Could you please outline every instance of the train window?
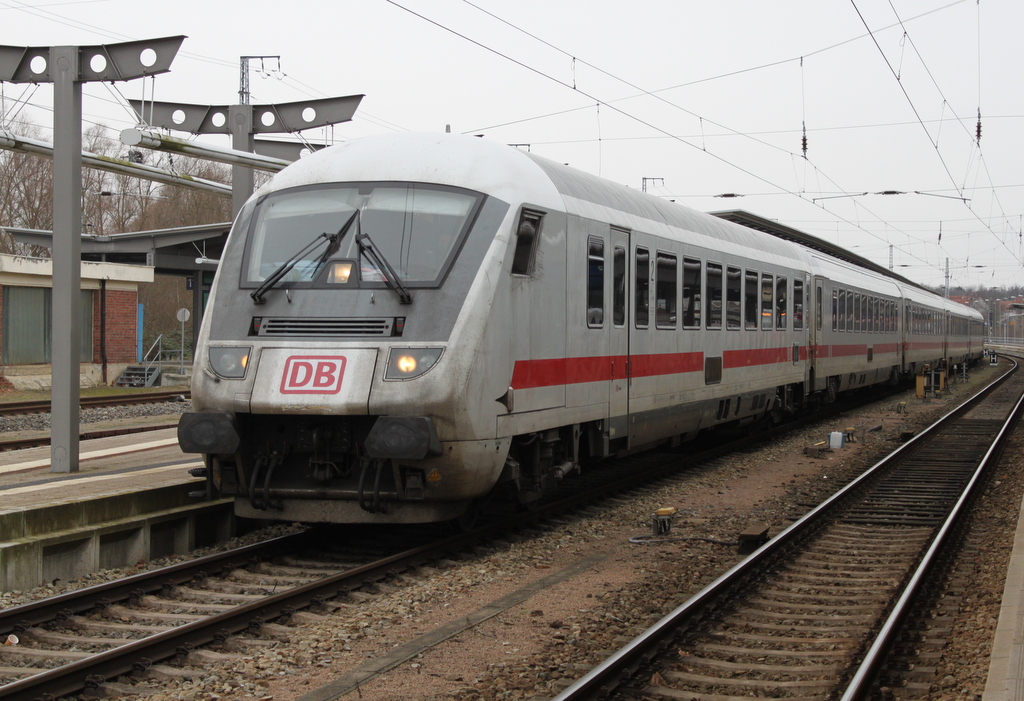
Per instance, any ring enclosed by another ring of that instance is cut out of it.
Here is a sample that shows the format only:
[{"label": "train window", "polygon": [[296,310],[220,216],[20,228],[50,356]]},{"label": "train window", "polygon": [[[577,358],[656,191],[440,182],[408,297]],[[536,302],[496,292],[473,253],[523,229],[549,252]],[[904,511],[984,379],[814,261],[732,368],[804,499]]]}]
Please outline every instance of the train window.
[{"label": "train window", "polygon": [[854,332],[860,332],[861,330],[862,315],[861,298],[861,293],[853,293],[852,311],[853,329]]},{"label": "train window", "polygon": [[788,297],[787,293],[788,289],[788,278],[784,276],[778,276],[776,283],[775,306],[775,325],[777,329],[784,330],[787,328],[788,320]]},{"label": "train window", "polygon": [[677,321],[677,256],[658,251],[657,256],[655,297],[656,301],[655,315],[657,328],[666,328],[675,329]]},{"label": "train window", "polygon": [[774,327],[773,318],[774,314],[773,295],[773,276],[763,272],[761,287],[761,328],[764,330],[770,330]]},{"label": "train window", "polygon": [[697,259],[684,258],[682,300],[683,328],[699,328],[701,323],[701,261]]},{"label": "train window", "polygon": [[876,333],[880,331],[879,304],[879,299],[873,297],[871,301],[872,330]]},{"label": "train window", "polygon": [[623,246],[615,246],[613,250],[613,324],[618,327],[625,325],[626,307],[626,252]]},{"label": "train window", "polygon": [[745,307],[744,318],[744,325],[746,329],[751,329],[756,330],[758,327],[758,321],[759,301],[758,272],[748,270],[745,275],[744,294],[744,303]]},{"label": "train window", "polygon": [[649,323],[649,301],[650,271],[649,250],[637,246],[635,256],[635,323],[637,328],[647,328]]},{"label": "train window", "polygon": [[602,238],[591,236],[588,240],[588,246],[587,301],[587,325],[591,328],[602,328],[604,313],[604,294],[605,244]]},{"label": "train window", "polygon": [[847,310],[846,299],[846,289],[841,289],[838,294],[838,331],[845,331],[846,329]]},{"label": "train window", "polygon": [[798,330],[803,328],[804,300],[803,280],[794,279],[793,288],[793,329]]},{"label": "train window", "polygon": [[[815,297],[815,326],[818,331],[822,330],[823,318],[823,311],[822,307],[823,303],[823,291],[820,284],[816,286]],[[833,297],[833,330],[835,326],[835,301]]]},{"label": "train window", "polygon": [[709,263],[707,265],[706,281],[707,297],[709,302],[709,306],[707,318],[707,328],[721,328],[723,313],[722,307],[723,297],[722,265],[717,263]]},{"label": "train window", "polygon": [[516,241],[511,270],[511,274],[515,275],[528,276],[532,273],[535,254],[542,218],[542,214],[524,209],[521,214],[516,236]]},{"label": "train window", "polygon": [[726,324],[728,329],[741,329],[741,310],[742,292],[741,288],[742,282],[742,271],[738,268],[728,267],[726,275]]},{"label": "train window", "polygon": [[839,316],[839,298],[840,292],[834,288],[832,291],[832,330],[836,331],[841,328],[838,324],[838,320],[842,317]]},{"label": "train window", "polygon": [[845,330],[848,332],[854,332],[855,306],[855,293],[851,290],[847,290],[847,312],[845,318],[846,319],[845,326]]},{"label": "train window", "polygon": [[[354,233],[372,232],[374,250],[389,262],[402,282],[411,287],[437,287],[452,264],[473,220],[482,196],[467,191],[416,184],[389,183],[373,185],[365,184],[328,185],[285,189],[266,196],[255,207],[246,242],[241,283],[243,287],[259,287],[276,273],[284,276],[276,279],[279,287],[326,286],[321,275],[329,260],[360,261],[359,285],[369,287],[384,286],[384,278],[371,260],[364,256]],[[325,246],[319,232],[347,232],[334,244]]]}]

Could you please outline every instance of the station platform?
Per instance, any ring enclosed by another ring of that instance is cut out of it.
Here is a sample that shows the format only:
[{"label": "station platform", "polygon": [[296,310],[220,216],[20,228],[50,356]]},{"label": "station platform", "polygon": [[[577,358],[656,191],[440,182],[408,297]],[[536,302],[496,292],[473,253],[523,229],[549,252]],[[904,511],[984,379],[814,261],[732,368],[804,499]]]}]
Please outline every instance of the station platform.
[{"label": "station platform", "polygon": [[184,454],[179,450],[174,427],[160,430],[94,439],[80,442],[80,470],[75,473],[54,473],[50,471],[50,446],[0,453],[0,511],[33,507],[174,484],[203,482],[188,475],[188,469],[203,465],[198,456]]},{"label": "station platform", "polygon": [[211,500],[200,494],[206,479],[193,477],[187,471],[203,464],[199,457],[180,452],[174,427],[157,430],[88,440],[80,443],[80,471],[73,473],[50,472],[50,446],[0,453],[0,591],[21,590],[58,581],[65,581],[105,569],[137,566],[159,558],[185,554],[195,549],[226,540],[236,533],[231,499]]},{"label": "station platform", "polygon": [[987,681],[981,701],[1024,701],[1024,501],[1022,503],[1014,538],[1012,553],[1008,565],[998,621],[994,638]]}]

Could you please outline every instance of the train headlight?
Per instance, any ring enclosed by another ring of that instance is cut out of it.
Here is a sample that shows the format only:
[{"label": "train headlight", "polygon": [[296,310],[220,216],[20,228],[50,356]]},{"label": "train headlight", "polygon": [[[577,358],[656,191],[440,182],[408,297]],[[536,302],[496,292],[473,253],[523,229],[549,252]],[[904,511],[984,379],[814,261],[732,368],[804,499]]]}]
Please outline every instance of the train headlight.
[{"label": "train headlight", "polygon": [[389,353],[388,361],[385,373],[385,380],[400,380],[411,379],[423,375],[436,364],[442,353],[442,348],[392,348]]},{"label": "train headlight", "polygon": [[348,284],[354,267],[352,261],[334,261],[329,264],[327,272],[327,282],[331,284]]},{"label": "train headlight", "polygon": [[217,375],[224,378],[235,379],[244,378],[249,358],[251,347],[210,347],[209,352],[209,360],[210,366]]}]

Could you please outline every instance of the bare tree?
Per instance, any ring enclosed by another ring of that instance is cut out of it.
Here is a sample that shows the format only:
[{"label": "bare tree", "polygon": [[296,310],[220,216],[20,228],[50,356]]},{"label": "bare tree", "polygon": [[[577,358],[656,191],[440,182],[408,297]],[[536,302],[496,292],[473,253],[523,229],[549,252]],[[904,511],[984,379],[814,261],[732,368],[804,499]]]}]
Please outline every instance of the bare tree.
[{"label": "bare tree", "polygon": [[[25,153],[13,151],[0,151],[0,226],[6,226],[47,230],[52,229],[52,160]],[[0,253],[49,257],[48,249],[19,244],[7,233],[0,236]],[[41,138],[41,129],[37,126],[21,121],[10,126],[13,132],[29,137]]]}]

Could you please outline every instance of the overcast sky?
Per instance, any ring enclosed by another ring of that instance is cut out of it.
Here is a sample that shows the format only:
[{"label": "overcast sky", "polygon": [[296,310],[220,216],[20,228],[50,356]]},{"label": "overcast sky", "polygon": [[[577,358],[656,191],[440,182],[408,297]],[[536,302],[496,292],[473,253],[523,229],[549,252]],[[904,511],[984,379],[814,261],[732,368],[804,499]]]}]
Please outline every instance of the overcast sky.
[{"label": "overcast sky", "polygon": [[[1023,285],[1024,138],[1024,4],[1018,0],[697,0],[614,2],[607,0],[464,0],[218,1],[145,4],[134,0],[0,0],[0,44],[15,46],[90,45],[184,34],[188,36],[168,73],[151,81],[85,86],[84,119],[108,125],[112,140],[135,120],[118,101],[154,93],[157,100],[223,105],[238,103],[240,55],[281,57],[250,63],[253,104],[366,94],[353,122],[306,133],[312,142],[400,131],[445,131],[480,135],[502,143],[527,145],[534,152],[640,190],[647,177],[647,191],[702,211],[745,209],[842,245],[887,267],[891,252],[896,271],[924,284],[942,285],[948,261],[951,285]],[[8,115],[27,96],[22,115],[49,128],[52,88],[2,85]],[[982,141],[974,139],[980,109]],[[806,158],[801,141],[806,126]]]}]

